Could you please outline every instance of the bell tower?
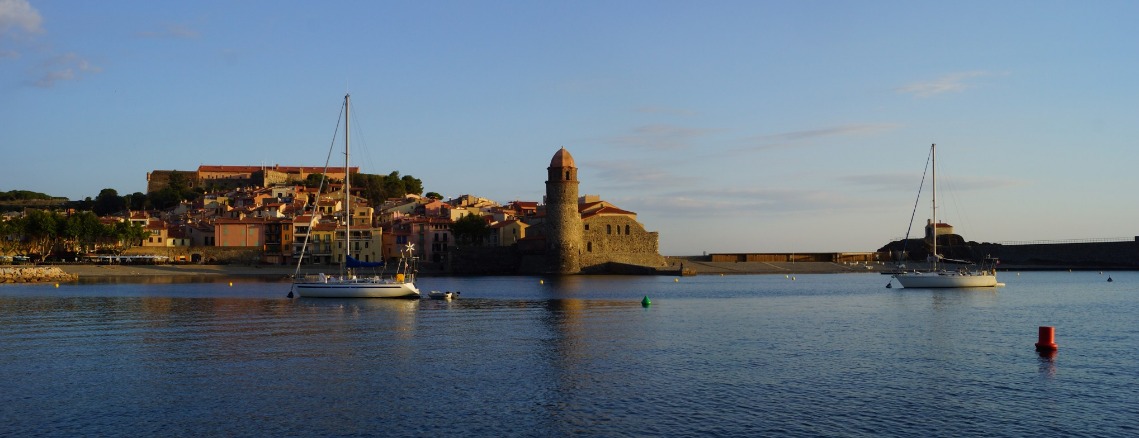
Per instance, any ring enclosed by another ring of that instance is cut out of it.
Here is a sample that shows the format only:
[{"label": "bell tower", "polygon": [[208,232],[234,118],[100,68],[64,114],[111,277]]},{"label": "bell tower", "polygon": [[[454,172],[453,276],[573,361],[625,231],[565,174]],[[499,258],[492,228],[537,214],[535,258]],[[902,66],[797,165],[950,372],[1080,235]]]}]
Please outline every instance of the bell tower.
[{"label": "bell tower", "polygon": [[578,206],[579,182],[577,178],[577,168],[573,158],[563,146],[554,155],[548,168],[548,179],[546,183],[546,225],[548,268],[552,273],[565,274],[577,274],[581,267],[581,255],[583,236],[583,226]]}]

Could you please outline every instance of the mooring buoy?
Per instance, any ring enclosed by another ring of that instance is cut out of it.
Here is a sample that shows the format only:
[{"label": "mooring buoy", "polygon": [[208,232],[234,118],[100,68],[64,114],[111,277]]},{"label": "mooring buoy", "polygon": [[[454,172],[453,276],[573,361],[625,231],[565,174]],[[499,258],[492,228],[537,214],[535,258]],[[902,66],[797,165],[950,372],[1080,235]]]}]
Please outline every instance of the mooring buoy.
[{"label": "mooring buoy", "polygon": [[641,305],[644,307],[648,307],[651,305],[651,301],[647,295],[643,297],[643,299],[641,301]]},{"label": "mooring buoy", "polygon": [[1038,330],[1038,341],[1035,345],[1036,351],[1043,352],[1050,352],[1058,350],[1058,346],[1055,342],[1054,335],[1054,327],[1050,326],[1040,326]]}]

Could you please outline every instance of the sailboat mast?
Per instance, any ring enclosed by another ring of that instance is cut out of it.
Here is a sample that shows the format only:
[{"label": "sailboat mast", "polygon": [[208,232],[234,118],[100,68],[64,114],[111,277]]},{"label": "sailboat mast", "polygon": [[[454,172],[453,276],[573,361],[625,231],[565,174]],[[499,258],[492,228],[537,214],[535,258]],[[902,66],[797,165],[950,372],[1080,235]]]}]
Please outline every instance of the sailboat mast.
[{"label": "sailboat mast", "polygon": [[344,183],[346,211],[346,218],[345,253],[344,263],[347,264],[349,256],[351,258],[351,237],[352,205],[350,191],[351,191],[349,162],[350,144],[350,95],[346,93],[345,98],[345,156]]},{"label": "sailboat mast", "polygon": [[936,270],[938,265],[939,260],[937,250],[937,195],[937,180],[936,175],[937,171],[936,160],[936,144],[931,144],[932,166],[932,213],[931,234],[932,238],[933,264],[933,269]]}]

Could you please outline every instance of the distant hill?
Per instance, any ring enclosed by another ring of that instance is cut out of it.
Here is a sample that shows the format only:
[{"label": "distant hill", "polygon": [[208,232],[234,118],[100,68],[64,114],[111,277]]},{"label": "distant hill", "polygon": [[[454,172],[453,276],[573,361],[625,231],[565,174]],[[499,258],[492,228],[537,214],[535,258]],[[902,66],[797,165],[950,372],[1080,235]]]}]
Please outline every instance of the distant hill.
[{"label": "distant hill", "polygon": [[0,211],[18,211],[24,208],[31,207],[52,207],[61,206],[69,202],[68,198],[62,197],[55,197],[42,193],[24,190],[13,190],[5,192],[0,192]]},{"label": "distant hill", "polygon": [[61,198],[55,197],[42,193],[25,190],[13,190],[5,192],[0,192],[0,202],[19,201],[50,200],[62,199],[66,201],[66,198]]}]

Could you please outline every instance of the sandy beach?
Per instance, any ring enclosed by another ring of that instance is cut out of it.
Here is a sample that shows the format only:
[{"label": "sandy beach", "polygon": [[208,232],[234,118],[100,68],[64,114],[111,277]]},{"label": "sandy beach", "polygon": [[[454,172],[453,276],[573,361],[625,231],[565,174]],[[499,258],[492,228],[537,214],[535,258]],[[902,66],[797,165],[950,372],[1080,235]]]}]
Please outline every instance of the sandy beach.
[{"label": "sandy beach", "polygon": [[[65,272],[77,275],[81,278],[106,277],[156,276],[264,276],[268,277],[277,276],[284,277],[294,274],[295,267],[281,266],[204,265],[106,265],[75,264],[71,265],[56,265]],[[315,268],[301,269],[301,274],[320,272]]]}]

